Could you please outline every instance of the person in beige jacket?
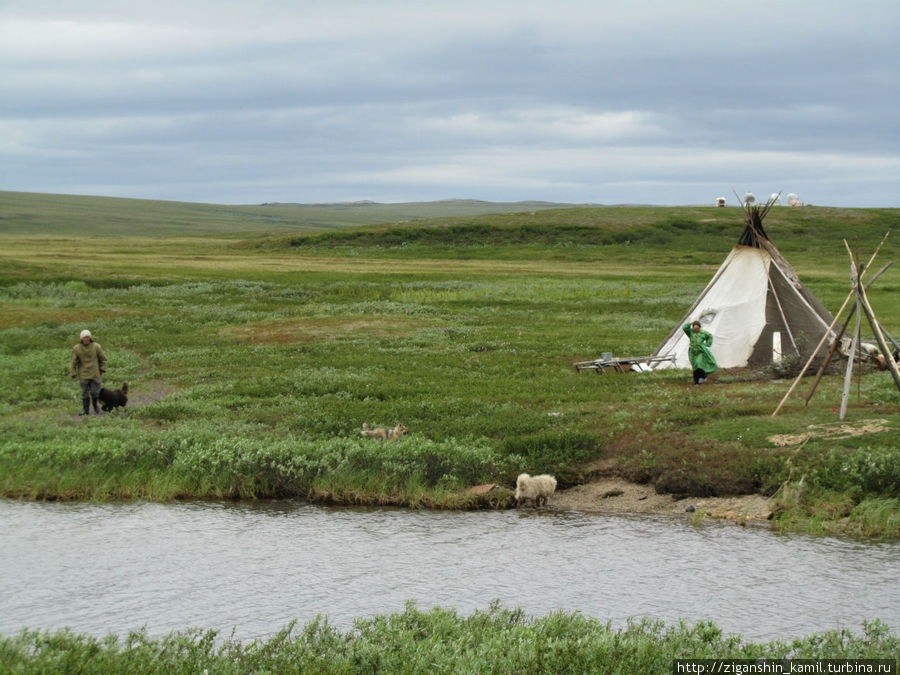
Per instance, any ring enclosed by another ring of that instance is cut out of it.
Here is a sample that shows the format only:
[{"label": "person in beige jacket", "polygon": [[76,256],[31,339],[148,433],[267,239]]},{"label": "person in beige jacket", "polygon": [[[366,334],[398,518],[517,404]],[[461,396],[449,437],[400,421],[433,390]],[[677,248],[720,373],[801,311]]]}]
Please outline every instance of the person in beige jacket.
[{"label": "person in beige jacket", "polygon": [[107,360],[100,344],[94,341],[89,330],[82,330],[80,334],[80,342],[74,346],[70,364],[70,376],[80,380],[82,396],[83,410],[79,415],[89,415],[92,402],[95,414],[100,414],[98,403],[98,398],[102,385],[102,374],[106,371]]}]

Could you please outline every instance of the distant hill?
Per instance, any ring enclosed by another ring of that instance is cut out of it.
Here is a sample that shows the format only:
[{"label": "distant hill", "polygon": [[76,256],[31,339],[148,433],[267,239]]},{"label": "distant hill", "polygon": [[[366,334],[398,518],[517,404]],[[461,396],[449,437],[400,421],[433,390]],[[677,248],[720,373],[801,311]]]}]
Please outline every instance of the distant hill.
[{"label": "distant hill", "polygon": [[0,191],[0,234],[24,234],[66,236],[181,236],[230,235],[265,232],[312,232],[383,223],[409,222],[414,220],[536,211],[570,207],[575,205],[536,201],[511,202],[506,203],[459,199],[423,202],[385,204],[367,201],[323,204],[272,203],[240,206],[119,198]]}]

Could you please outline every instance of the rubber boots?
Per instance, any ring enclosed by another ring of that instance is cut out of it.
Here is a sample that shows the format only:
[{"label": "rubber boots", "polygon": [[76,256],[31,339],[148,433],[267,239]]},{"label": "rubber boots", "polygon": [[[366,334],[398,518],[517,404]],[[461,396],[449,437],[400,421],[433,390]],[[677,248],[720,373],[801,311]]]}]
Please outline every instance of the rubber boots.
[{"label": "rubber boots", "polygon": [[98,398],[92,396],[91,398],[93,405],[94,413],[98,415],[101,413],[98,403]]}]

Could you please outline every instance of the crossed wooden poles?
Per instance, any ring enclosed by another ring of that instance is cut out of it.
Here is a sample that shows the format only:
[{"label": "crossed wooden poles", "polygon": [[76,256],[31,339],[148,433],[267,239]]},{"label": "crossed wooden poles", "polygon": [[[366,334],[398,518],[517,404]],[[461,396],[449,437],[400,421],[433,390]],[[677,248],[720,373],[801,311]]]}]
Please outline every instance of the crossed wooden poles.
[{"label": "crossed wooden poles", "polygon": [[[855,297],[856,301],[833,342],[825,359],[819,369],[810,391],[806,398],[806,405],[810,401],[823,374],[833,355],[857,308],[861,308],[865,314],[897,387],[900,391],[900,372],[885,339],[886,332],[881,327],[867,298],[866,291],[879,276],[894,263],[890,261],[874,275],[867,285],[862,283],[863,278],[889,235],[888,231],[863,269],[854,257],[845,238],[844,243],[850,256],[853,273],[853,287],[814,351],[793,383],[771,416],[776,416],[795,388],[828,338],[850,301]],[[859,340],[859,331],[861,316],[857,312],[857,320],[846,372],[840,418],[844,420],[852,372],[852,366]],[[888,334],[894,345],[900,347],[895,339]]]}]

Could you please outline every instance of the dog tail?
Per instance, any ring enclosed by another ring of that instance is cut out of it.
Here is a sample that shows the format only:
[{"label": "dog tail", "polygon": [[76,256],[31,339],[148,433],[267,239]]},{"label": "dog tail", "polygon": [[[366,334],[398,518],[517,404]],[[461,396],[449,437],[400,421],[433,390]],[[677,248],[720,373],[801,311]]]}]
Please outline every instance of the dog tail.
[{"label": "dog tail", "polygon": [[122,387],[122,391],[126,394],[128,393],[129,388],[129,384],[127,381],[123,383]]}]

